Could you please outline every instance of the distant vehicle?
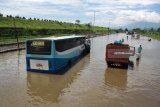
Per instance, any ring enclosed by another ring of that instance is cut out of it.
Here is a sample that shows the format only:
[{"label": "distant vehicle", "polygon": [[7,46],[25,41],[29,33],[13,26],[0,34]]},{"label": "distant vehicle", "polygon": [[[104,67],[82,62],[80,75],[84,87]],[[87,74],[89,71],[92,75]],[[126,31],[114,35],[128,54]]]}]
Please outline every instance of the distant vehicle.
[{"label": "distant vehicle", "polygon": [[107,45],[106,46],[106,61],[109,67],[110,66],[115,66],[113,65],[118,66],[116,65],[121,66],[129,67],[128,66],[129,62],[129,58],[130,56],[134,56],[135,52],[135,48],[130,46],[127,44],[115,44],[111,43]]},{"label": "distant vehicle", "polygon": [[132,39],[139,39],[140,37],[140,35],[136,33],[135,32],[132,36]]},{"label": "distant vehicle", "polygon": [[[79,57],[85,52],[90,52],[86,49],[90,49],[89,46],[90,46],[89,44],[85,44],[86,38],[83,36],[66,36],[64,37],[53,37],[38,39],[30,40],[26,41],[26,59],[27,71],[39,72],[46,73],[56,73],[62,69],[66,66],[70,64],[71,64],[71,62],[75,60]],[[85,47],[87,46],[88,48]]]},{"label": "distant vehicle", "polygon": [[129,31],[125,33],[128,35],[133,35],[135,33],[131,31]]}]

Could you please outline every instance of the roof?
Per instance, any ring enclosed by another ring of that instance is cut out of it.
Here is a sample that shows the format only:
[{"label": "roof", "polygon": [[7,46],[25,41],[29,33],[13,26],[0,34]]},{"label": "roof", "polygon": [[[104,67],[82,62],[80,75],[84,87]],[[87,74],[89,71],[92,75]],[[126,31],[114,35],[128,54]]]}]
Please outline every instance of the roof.
[{"label": "roof", "polygon": [[33,40],[38,40],[36,39],[40,40],[38,39],[43,40],[56,40],[67,39],[81,37],[86,37],[84,36],[79,36],[81,35],[75,36],[76,35],[73,35],[69,36],[64,36],[58,37],[54,36],[43,38],[37,38]]}]

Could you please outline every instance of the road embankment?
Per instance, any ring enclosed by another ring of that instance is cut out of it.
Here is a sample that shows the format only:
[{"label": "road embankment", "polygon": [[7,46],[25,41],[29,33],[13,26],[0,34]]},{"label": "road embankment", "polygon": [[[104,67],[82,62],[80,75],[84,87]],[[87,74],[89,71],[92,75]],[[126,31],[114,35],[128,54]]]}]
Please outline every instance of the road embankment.
[{"label": "road embankment", "polygon": [[25,42],[20,42],[19,44],[19,48],[17,43],[4,44],[0,44],[0,53],[8,52],[12,51],[25,49]]}]

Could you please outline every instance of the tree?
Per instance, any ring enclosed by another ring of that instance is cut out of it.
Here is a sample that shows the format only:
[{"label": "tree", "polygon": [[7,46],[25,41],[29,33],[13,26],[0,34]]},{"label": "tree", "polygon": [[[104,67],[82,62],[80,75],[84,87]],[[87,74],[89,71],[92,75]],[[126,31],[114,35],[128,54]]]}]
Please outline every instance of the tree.
[{"label": "tree", "polygon": [[4,14],[0,13],[0,17],[3,17],[3,15]]},{"label": "tree", "polygon": [[12,18],[14,16],[10,15],[8,17]]},{"label": "tree", "polygon": [[18,16],[18,15],[14,17],[16,18],[21,18]]},{"label": "tree", "polygon": [[120,28],[116,30],[119,32],[123,32],[123,30],[124,29]]},{"label": "tree", "polygon": [[138,32],[142,30],[140,28],[136,28],[132,30],[134,31],[132,32]]},{"label": "tree", "polygon": [[126,33],[128,30],[126,27],[125,29]]},{"label": "tree", "polygon": [[154,29],[152,28],[150,28],[150,31],[154,31]]},{"label": "tree", "polygon": [[80,20],[76,20],[76,24],[80,24]]},{"label": "tree", "polygon": [[160,32],[160,28],[158,28],[157,31]]},{"label": "tree", "polygon": [[89,23],[85,24],[85,26],[90,27],[91,27],[92,23]]}]

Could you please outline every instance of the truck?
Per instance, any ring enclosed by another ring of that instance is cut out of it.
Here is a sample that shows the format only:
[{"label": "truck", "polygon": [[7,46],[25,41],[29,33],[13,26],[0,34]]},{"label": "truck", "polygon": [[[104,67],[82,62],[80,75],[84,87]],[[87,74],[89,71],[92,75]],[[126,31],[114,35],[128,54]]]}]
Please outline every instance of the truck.
[{"label": "truck", "polygon": [[119,66],[128,67],[129,61],[130,63],[129,58],[130,56],[134,56],[135,54],[135,47],[130,46],[127,44],[119,44],[111,43],[107,45],[106,46],[106,56],[105,61],[106,59],[107,64],[109,67],[114,66]]}]

